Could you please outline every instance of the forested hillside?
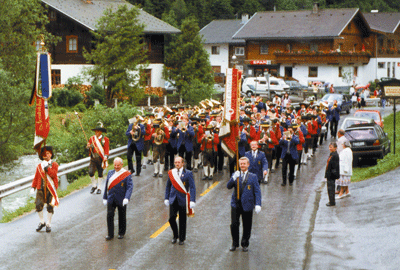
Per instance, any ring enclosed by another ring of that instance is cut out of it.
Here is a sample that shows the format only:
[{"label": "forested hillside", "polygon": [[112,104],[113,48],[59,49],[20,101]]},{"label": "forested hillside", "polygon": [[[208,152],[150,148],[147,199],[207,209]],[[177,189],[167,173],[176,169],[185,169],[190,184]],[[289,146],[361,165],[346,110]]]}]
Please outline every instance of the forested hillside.
[{"label": "forested hillside", "polygon": [[194,16],[198,21],[200,29],[214,19],[229,19],[240,18],[242,13],[247,13],[251,15],[258,11],[262,11],[283,10],[311,9],[314,2],[319,2],[321,8],[351,8],[358,7],[363,12],[369,12],[372,10],[379,10],[379,12],[400,12],[400,1],[386,0],[323,0],[319,1],[311,0],[127,0],[131,3],[139,6],[151,14],[166,21],[175,26],[179,27],[183,19],[189,16]]}]

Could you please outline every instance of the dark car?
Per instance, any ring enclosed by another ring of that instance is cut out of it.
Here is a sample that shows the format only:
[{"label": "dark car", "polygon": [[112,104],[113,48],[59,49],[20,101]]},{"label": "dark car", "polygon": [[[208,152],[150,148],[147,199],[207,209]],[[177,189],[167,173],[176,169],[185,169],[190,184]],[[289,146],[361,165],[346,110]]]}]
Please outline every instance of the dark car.
[{"label": "dark car", "polygon": [[378,124],[374,123],[369,123],[365,124],[361,124],[353,125],[345,129],[345,137],[350,141],[351,145],[351,149],[353,153],[353,166],[357,166],[360,159],[381,159],[390,152],[390,146],[391,144],[387,134],[383,130]]},{"label": "dark car", "polygon": [[289,92],[291,95],[295,94],[299,94],[303,91],[308,89],[308,87],[304,85],[301,85],[298,81],[294,80],[285,80],[286,84],[289,85]]},{"label": "dark car", "polygon": [[322,102],[323,102],[328,105],[332,105],[334,100],[337,100],[338,105],[341,107],[341,112],[345,112],[348,114],[349,114],[352,107],[351,95],[347,95],[339,94],[332,93],[330,94],[325,94],[322,99],[321,99],[316,103],[319,104]]}]

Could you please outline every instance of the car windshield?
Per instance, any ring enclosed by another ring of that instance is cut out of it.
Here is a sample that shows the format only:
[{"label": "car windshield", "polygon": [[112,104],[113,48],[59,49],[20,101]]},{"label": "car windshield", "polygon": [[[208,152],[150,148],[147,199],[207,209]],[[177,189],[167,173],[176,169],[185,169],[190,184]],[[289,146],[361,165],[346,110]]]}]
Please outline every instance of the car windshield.
[{"label": "car windshield", "polygon": [[346,130],[346,132],[345,134],[348,139],[359,140],[363,140],[376,139],[377,137],[377,135],[374,129],[372,128],[368,129],[362,129]]},{"label": "car windshield", "polygon": [[328,94],[330,95],[325,95],[321,100],[321,101],[325,101],[332,102],[335,100],[340,101],[342,100],[342,96],[339,94]]},{"label": "car windshield", "polygon": [[374,112],[367,112],[359,111],[361,112],[356,112],[354,116],[358,117],[362,117],[372,119],[375,121],[380,121],[380,118],[378,113]]},{"label": "car windshield", "polygon": [[348,120],[346,119],[344,123],[343,129],[344,129],[352,125],[364,123],[368,123],[368,120]]}]

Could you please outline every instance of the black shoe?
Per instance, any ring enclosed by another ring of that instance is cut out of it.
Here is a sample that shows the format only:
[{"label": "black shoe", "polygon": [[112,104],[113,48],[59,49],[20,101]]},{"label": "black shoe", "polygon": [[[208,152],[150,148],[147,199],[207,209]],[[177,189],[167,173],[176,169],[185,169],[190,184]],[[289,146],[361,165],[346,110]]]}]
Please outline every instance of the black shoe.
[{"label": "black shoe", "polygon": [[294,185],[292,184],[294,183],[289,183],[290,186]]},{"label": "black shoe", "polygon": [[148,164],[153,165],[154,165],[152,161],[149,161]]},{"label": "black shoe", "polygon": [[248,247],[242,247],[242,251],[244,252],[248,252]]},{"label": "black shoe", "polygon": [[198,172],[198,170],[199,169],[195,168],[194,167],[193,172]]},{"label": "black shoe", "polygon": [[229,250],[229,251],[233,251],[232,252],[236,250],[237,247],[233,245],[232,245]]},{"label": "black shoe", "polygon": [[209,176],[209,180],[213,180],[213,176],[211,176],[213,175]]},{"label": "black shoe", "polygon": [[97,187],[92,187],[90,191],[90,194],[92,194],[96,191]]},{"label": "black shoe", "polygon": [[286,186],[286,183],[282,183],[281,186]]},{"label": "black shoe", "polygon": [[140,174],[138,173],[136,173],[135,176],[140,176]]},{"label": "black shoe", "polygon": [[101,189],[97,189],[96,194],[101,194]]},{"label": "black shoe", "polygon": [[46,225],[46,232],[49,233],[51,232],[51,227]]},{"label": "black shoe", "polygon": [[172,244],[176,244],[177,242],[177,238],[173,238],[171,242]]},{"label": "black shoe", "polygon": [[333,204],[327,203],[326,206],[331,207],[331,206],[335,206],[335,204]]},{"label": "black shoe", "polygon": [[38,232],[44,227],[46,226],[46,223],[39,223],[39,224],[36,230]]},{"label": "black shoe", "polygon": [[208,176],[205,176],[201,179],[204,180],[208,180]]},{"label": "black shoe", "polygon": [[179,245],[184,245],[184,241],[179,241]]},{"label": "black shoe", "polygon": [[110,236],[106,236],[105,239],[107,241],[109,241],[113,239],[114,238]]},{"label": "black shoe", "polygon": [[160,172],[159,177],[162,178],[163,176],[162,172],[161,174]]},{"label": "black shoe", "polygon": [[123,239],[124,237],[124,235],[118,235],[118,239]]},{"label": "black shoe", "polygon": [[153,177],[157,177],[158,175],[158,173],[154,173],[153,176]]},{"label": "black shoe", "polygon": [[263,181],[262,184],[268,184],[268,181]]}]

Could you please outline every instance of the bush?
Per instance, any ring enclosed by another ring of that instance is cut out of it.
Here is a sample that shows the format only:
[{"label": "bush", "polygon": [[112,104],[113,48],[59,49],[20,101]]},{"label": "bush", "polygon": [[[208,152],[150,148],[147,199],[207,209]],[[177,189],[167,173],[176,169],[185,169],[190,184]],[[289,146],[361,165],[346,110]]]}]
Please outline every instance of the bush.
[{"label": "bush", "polygon": [[95,102],[94,100],[96,99],[99,100],[100,104],[104,104],[105,100],[105,92],[102,86],[98,84],[94,84],[89,92],[87,92],[87,105],[89,106],[93,106]]},{"label": "bush", "polygon": [[53,95],[50,99],[50,104],[53,104],[57,106],[64,107],[72,107],[79,103],[83,100],[83,98],[82,94],[76,91],[70,90],[66,88],[61,88],[63,89],[58,89],[53,91]]}]

